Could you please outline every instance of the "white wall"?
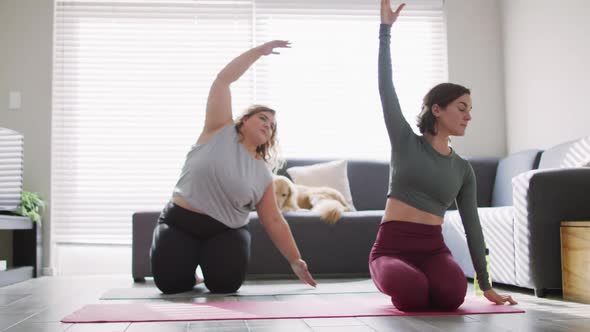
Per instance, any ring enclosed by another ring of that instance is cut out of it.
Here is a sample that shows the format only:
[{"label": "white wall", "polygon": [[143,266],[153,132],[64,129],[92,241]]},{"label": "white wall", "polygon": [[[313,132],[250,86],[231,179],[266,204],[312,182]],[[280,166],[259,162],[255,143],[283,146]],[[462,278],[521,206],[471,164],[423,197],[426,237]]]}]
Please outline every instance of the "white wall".
[{"label": "white wall", "polygon": [[[53,0],[0,0],[0,126],[10,128],[23,133],[25,138],[24,189],[40,193],[46,201],[50,201],[50,154],[51,132],[51,99],[53,20]],[[46,216],[43,221],[43,267],[51,266],[48,245],[50,238],[50,220]],[[8,95],[10,90],[22,92],[22,108],[16,111],[8,110]]]},{"label": "white wall", "polygon": [[590,113],[588,97],[590,86],[590,0],[562,0],[558,2],[546,0],[503,0],[501,8],[505,57],[507,131],[508,151],[513,152],[529,148],[546,148],[568,140],[590,135]]},{"label": "white wall", "polygon": [[453,146],[461,155],[474,157],[479,156],[504,156],[506,151],[505,104],[503,78],[503,56],[500,23],[500,9],[499,2],[495,0],[445,0],[445,7],[447,29],[449,72],[449,82],[461,84],[471,89],[473,104],[472,119],[464,137],[452,138]]}]

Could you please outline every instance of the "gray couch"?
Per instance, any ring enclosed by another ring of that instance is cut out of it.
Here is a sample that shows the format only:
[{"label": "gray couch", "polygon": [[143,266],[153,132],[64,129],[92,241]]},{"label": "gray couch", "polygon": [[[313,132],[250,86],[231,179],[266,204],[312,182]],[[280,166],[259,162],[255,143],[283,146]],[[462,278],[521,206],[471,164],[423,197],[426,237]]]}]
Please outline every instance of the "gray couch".
[{"label": "gray couch", "polygon": [[[586,144],[581,153],[589,156],[589,138],[563,144],[543,152],[537,150],[520,152],[504,158],[474,158],[470,160],[476,174],[478,202],[481,220],[490,254],[492,281],[535,289],[540,296],[543,289],[561,288],[559,232],[559,220],[581,220],[590,218],[590,207],[587,203],[589,197],[583,193],[590,188],[590,168],[572,168],[562,162],[568,158],[568,151]],[[289,223],[302,255],[314,276],[368,276],[368,255],[376,235],[383,211],[386,198],[389,170],[387,162],[349,160],[348,165],[348,175],[354,204],[357,211],[344,213],[343,218],[334,225],[327,225],[311,212],[289,212],[284,214]],[[249,227],[252,236],[251,259],[248,271],[248,278],[292,276],[290,268],[263,230],[257,215],[253,211]],[[159,211],[137,212],[133,216],[132,275],[137,282],[151,275],[149,264],[149,249],[153,230]],[[467,248],[464,232],[456,211],[452,208],[446,213],[443,233],[447,244],[468,277],[473,277],[473,269]],[[544,169],[531,177],[527,190],[522,190],[513,199],[522,202],[517,210],[513,206],[512,177],[537,168]],[[299,160],[289,160],[286,167],[315,164],[326,160]],[[515,218],[515,210],[520,211]]]}]

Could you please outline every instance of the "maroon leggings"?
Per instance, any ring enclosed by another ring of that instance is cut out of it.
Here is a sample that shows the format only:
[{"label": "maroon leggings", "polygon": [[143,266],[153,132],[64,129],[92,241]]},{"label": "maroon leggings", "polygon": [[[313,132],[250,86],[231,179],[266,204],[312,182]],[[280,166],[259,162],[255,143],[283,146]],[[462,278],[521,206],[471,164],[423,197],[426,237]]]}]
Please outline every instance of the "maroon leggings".
[{"label": "maroon leggings", "polygon": [[402,221],[391,221],[380,224],[376,240],[371,252],[369,262],[370,273],[376,286],[381,292],[391,296],[392,302],[397,309],[404,311],[424,311],[431,310],[452,311],[456,309],[463,303],[467,289],[467,282],[464,273],[453,258],[443,239],[442,232],[442,227]]}]

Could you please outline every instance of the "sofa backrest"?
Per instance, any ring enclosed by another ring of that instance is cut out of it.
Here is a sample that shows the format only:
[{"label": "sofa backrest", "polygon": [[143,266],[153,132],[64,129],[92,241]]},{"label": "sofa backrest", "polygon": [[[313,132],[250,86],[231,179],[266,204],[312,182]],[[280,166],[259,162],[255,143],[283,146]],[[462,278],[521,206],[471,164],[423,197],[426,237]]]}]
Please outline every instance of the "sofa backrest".
[{"label": "sofa backrest", "polygon": [[542,154],[538,169],[562,168],[579,167],[586,165],[590,160],[590,136],[589,136],[563,143],[545,150]]},{"label": "sofa backrest", "polygon": [[354,205],[357,210],[384,210],[387,197],[389,182],[389,161],[367,161],[353,160],[348,162],[348,173]]},{"label": "sofa backrest", "polygon": [[506,157],[501,159],[498,164],[495,181],[493,186],[491,206],[495,207],[504,206],[513,206],[512,183],[512,178],[519,174],[538,168],[540,158],[542,151],[537,149],[531,149],[511,154]]},{"label": "sofa backrest", "polygon": [[483,156],[478,158],[472,158],[468,159],[473,168],[476,177],[477,191],[477,199],[478,207],[490,207],[492,199],[492,191],[496,175],[498,162],[498,158],[492,157],[484,158]]},{"label": "sofa backrest", "polygon": [[[348,166],[347,170],[350,187],[354,205],[357,210],[383,210],[385,206],[389,176],[389,162],[385,161],[361,160],[348,160]],[[288,159],[286,164],[283,169],[279,170],[278,174],[288,176],[285,169],[296,166],[304,166],[331,161],[331,159]]]},{"label": "sofa backrest", "polygon": [[[389,161],[361,160],[348,160],[348,166],[347,171],[354,205],[357,210],[384,210],[387,196],[389,180]],[[470,158],[469,160],[475,172],[477,185],[477,199],[479,207],[488,207],[492,206],[492,189],[494,185],[498,163],[498,158]],[[286,168],[297,166],[304,166],[331,161],[333,159],[288,159],[286,165],[277,173],[281,175],[289,176],[286,172]],[[456,209],[455,203],[449,209]]]},{"label": "sofa backrest", "polygon": [[[498,164],[498,158],[490,158],[478,157],[476,158],[467,158],[473,169],[475,174],[477,187],[477,199],[478,207],[490,207],[491,205],[492,189],[496,173],[496,169]],[[449,210],[456,210],[457,208],[455,202],[449,207]]]}]

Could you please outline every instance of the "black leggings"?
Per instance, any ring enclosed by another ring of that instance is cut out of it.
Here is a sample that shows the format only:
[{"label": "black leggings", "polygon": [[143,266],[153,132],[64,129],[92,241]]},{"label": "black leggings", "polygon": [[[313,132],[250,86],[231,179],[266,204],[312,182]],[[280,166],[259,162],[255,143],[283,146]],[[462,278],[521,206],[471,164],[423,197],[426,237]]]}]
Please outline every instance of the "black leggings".
[{"label": "black leggings", "polygon": [[201,266],[206,287],[213,293],[231,293],[237,291],[244,281],[247,267],[249,261],[251,237],[247,226],[236,229],[230,228],[209,216],[185,209],[173,203],[169,203],[162,212],[153,233],[153,238],[150,253],[152,274],[156,285],[162,292],[168,294],[192,290],[196,282],[195,273],[197,266]]}]

